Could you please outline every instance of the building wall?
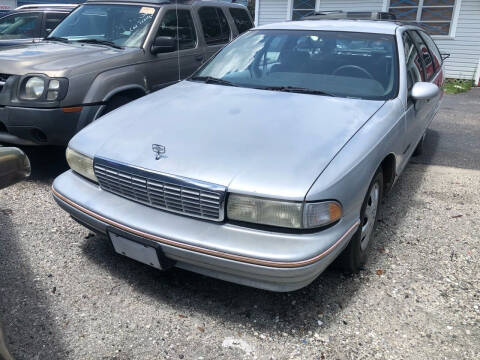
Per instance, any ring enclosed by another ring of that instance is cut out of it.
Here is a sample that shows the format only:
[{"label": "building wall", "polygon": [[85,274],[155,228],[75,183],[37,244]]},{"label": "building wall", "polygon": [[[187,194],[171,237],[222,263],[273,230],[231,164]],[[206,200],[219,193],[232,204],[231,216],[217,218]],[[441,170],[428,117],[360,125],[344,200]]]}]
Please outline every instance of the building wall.
[{"label": "building wall", "polygon": [[[451,37],[447,36],[434,37],[435,41],[439,47],[442,53],[447,53],[451,54],[450,58],[445,61],[446,76],[452,78],[475,79],[478,84],[480,76],[480,0],[457,0],[457,5],[456,14],[453,21],[454,30]],[[293,0],[257,0],[256,18],[255,20],[257,25],[261,25],[270,23],[283,21],[291,19],[292,6]],[[317,0],[317,10],[344,10],[382,11],[388,10],[389,0]]]},{"label": "building wall", "polygon": [[447,59],[445,65],[447,77],[467,79],[473,79],[480,59],[480,0],[461,0],[454,39],[434,39],[442,52],[451,54],[451,58]]}]

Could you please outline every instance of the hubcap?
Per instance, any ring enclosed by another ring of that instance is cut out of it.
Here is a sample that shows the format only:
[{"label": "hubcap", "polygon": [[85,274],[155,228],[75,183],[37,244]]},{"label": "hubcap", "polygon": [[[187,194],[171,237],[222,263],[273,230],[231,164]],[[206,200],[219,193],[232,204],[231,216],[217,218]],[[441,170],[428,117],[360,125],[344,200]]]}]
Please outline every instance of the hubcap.
[{"label": "hubcap", "polygon": [[367,204],[363,214],[361,233],[361,241],[360,243],[362,251],[366,249],[371,238],[377,214],[379,200],[380,188],[377,181],[372,187],[368,196]]}]

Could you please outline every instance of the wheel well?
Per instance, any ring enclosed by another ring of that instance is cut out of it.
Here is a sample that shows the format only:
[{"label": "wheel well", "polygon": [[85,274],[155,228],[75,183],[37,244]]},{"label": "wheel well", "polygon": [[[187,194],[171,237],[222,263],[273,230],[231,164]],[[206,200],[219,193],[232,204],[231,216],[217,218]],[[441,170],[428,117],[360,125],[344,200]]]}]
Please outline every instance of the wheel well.
[{"label": "wheel well", "polygon": [[396,160],[394,155],[393,154],[389,154],[389,155],[385,157],[380,166],[381,166],[383,172],[384,188],[384,192],[387,192],[392,186],[395,179],[396,167]]},{"label": "wheel well", "polygon": [[131,89],[127,89],[114,94],[106,101],[107,103],[116,97],[127,97],[131,99],[132,100],[134,100],[141,97],[145,95],[144,91],[138,88],[133,88]]}]

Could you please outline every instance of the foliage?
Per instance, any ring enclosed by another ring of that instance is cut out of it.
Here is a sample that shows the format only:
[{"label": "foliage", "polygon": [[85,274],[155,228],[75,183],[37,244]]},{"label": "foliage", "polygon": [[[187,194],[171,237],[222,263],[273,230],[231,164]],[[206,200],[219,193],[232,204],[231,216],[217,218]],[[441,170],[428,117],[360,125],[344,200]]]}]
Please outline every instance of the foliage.
[{"label": "foliage", "polygon": [[448,94],[455,94],[465,92],[469,90],[470,90],[473,85],[473,81],[471,80],[451,79],[447,79],[445,82],[443,87],[445,92]]}]

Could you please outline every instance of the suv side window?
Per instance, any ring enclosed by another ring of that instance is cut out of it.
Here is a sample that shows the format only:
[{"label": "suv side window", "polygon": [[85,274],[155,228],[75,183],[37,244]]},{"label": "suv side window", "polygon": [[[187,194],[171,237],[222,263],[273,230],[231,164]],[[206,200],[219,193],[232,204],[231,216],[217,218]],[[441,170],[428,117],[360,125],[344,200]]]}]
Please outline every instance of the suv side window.
[{"label": "suv side window", "polygon": [[251,20],[246,10],[239,8],[229,8],[230,15],[231,15],[238,30],[239,34],[240,34],[247,31],[251,28],[253,27],[252,21]]},{"label": "suv side window", "polygon": [[51,32],[68,14],[69,13],[46,13],[45,18],[45,30],[47,34]]},{"label": "suv side window", "polygon": [[416,47],[413,41],[409,35],[405,32],[403,35],[403,40],[405,51],[406,64],[407,72],[407,87],[410,91],[416,82],[424,81],[425,78],[424,75],[423,63],[420,57]]},{"label": "suv side window", "polygon": [[431,54],[433,57],[434,64],[436,69],[440,68],[441,65],[443,61],[441,55],[441,54],[437,46],[433,40],[429,35],[422,31],[419,32],[429,49]]},{"label": "suv side window", "polygon": [[416,31],[408,31],[417,47],[420,50],[425,68],[426,81],[430,81],[435,73],[436,70],[434,66],[433,60],[429,50],[423,40]]},{"label": "suv side window", "polygon": [[213,7],[202,7],[198,12],[202,27],[205,39],[206,45],[215,45],[228,43],[230,40],[230,29],[226,18],[221,8]]},{"label": "suv side window", "polygon": [[[157,36],[166,36],[176,38],[178,33],[179,50],[191,49],[196,47],[197,40],[195,28],[191,14],[189,10],[168,10],[165,14],[158,28]],[[178,14],[178,22],[177,19],[177,12]]]},{"label": "suv side window", "polygon": [[42,14],[40,13],[20,13],[14,14],[4,17],[0,22],[0,39],[11,39],[34,38],[40,36],[40,25]]}]

